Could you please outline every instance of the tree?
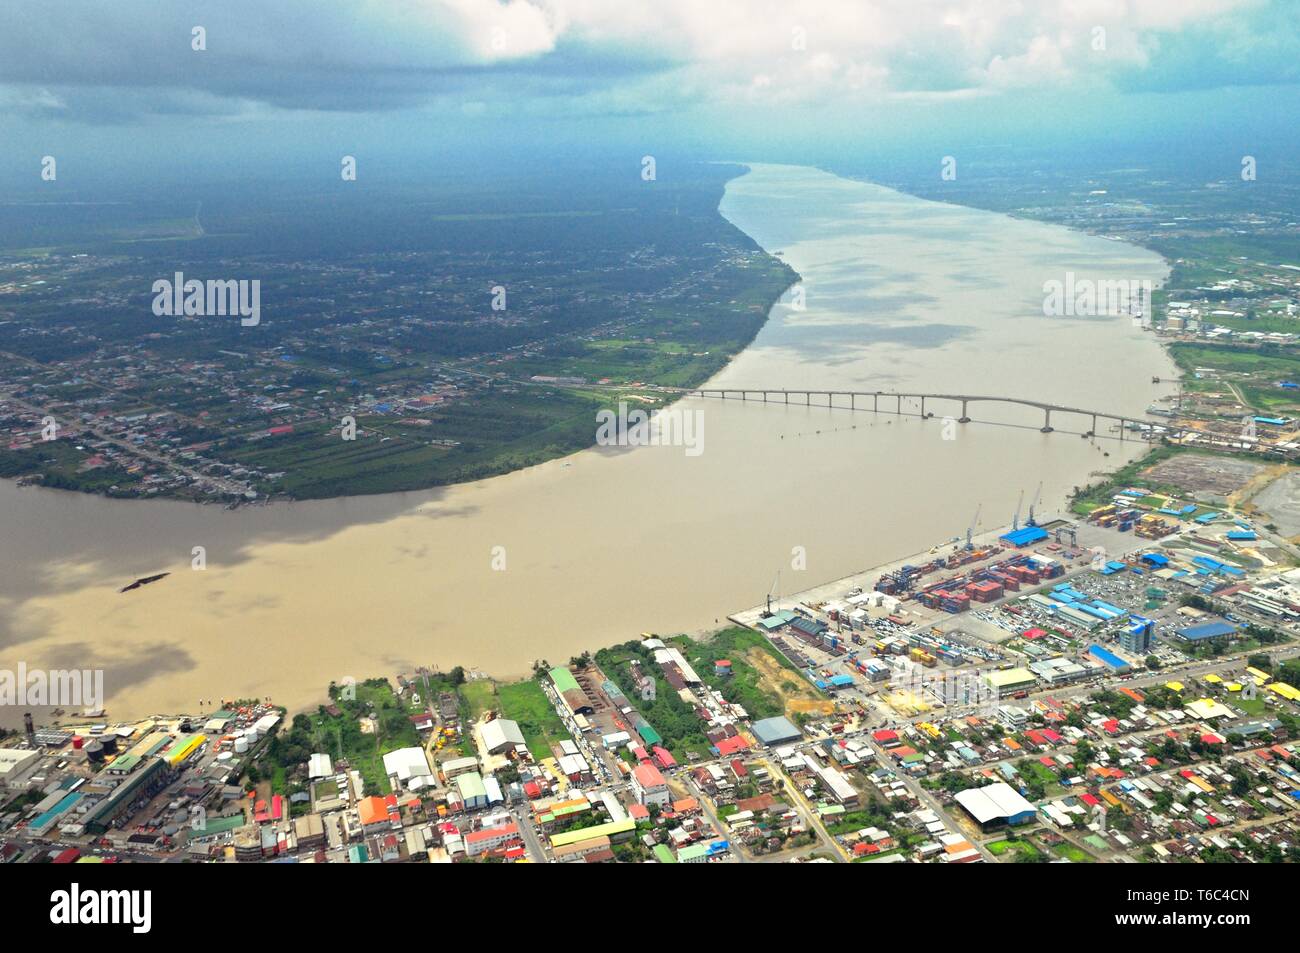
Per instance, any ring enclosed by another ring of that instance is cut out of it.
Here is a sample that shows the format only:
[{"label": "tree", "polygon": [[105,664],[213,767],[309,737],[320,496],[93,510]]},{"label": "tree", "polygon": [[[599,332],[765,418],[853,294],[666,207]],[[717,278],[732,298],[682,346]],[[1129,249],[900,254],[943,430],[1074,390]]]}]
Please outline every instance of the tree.
[{"label": "tree", "polygon": [[1154,655],[1150,655],[1145,660],[1145,664],[1148,670],[1157,670],[1161,668],[1161,663],[1158,657]]}]

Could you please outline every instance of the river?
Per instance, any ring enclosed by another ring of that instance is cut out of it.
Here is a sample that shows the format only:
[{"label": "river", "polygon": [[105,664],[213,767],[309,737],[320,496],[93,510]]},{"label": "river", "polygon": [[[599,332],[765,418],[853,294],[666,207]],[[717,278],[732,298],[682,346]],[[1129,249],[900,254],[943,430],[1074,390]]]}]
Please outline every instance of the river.
[{"label": "river", "polygon": [[[702,453],[688,454],[682,446],[598,448],[491,480],[422,492],[228,510],[167,501],[118,501],[0,483],[4,537],[0,567],[0,668],[102,668],[112,718],[196,710],[201,701],[268,696],[293,708],[317,703],[330,680],[460,664],[502,676],[524,675],[537,658],[553,661],[650,632],[700,631],[763,599],[778,573],[786,593],[858,571],[962,534],[979,503],[987,529],[1009,522],[1019,494],[1043,484],[1040,512],[1060,510],[1071,487],[1137,453],[1138,443],[1079,439],[1086,422],[1054,419],[1058,433],[1040,434],[1041,413],[972,407],[973,424],[944,427],[940,405],[935,419],[782,405],[694,399],[677,406],[702,415]],[[1126,318],[1044,318],[1043,282],[1075,276],[1163,280],[1167,267],[1155,253],[1054,226],[921,199],[803,167],[755,165],[726,187],[721,213],[803,276],[801,304],[793,291],[775,306],[759,336],[712,383],[730,386],[899,389],[1015,396],[1119,413],[1141,414],[1174,370],[1156,341]],[[117,590],[138,576],[166,571],[173,575],[127,594]],[[194,546],[206,547],[206,570],[190,569]],[[12,725],[22,712],[0,710],[0,720]]]}]

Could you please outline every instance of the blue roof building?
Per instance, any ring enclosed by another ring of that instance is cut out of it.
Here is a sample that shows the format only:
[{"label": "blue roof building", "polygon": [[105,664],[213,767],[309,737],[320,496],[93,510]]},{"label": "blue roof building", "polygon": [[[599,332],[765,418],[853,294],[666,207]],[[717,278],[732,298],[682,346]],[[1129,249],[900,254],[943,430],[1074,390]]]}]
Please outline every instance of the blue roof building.
[{"label": "blue roof building", "polygon": [[1175,634],[1181,641],[1193,642],[1222,637],[1235,633],[1238,629],[1234,625],[1224,620],[1221,619],[1203,623],[1177,630]]},{"label": "blue roof building", "polygon": [[999,537],[1000,541],[1012,546],[1020,548],[1040,542],[1048,538],[1049,534],[1043,528],[1036,526],[1028,526],[1006,533]]},{"label": "blue roof building", "polygon": [[1088,649],[1089,654],[1110,668],[1118,672],[1126,671],[1131,667],[1129,663],[1117,656],[1098,644],[1091,644]]}]

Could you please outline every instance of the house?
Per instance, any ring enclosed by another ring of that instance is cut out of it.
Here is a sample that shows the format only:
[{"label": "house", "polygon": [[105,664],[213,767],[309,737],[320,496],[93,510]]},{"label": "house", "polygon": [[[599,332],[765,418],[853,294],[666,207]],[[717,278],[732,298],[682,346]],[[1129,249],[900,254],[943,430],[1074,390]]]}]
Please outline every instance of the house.
[{"label": "house", "polygon": [[639,803],[648,806],[655,805],[662,808],[670,803],[671,797],[665,780],[659,769],[652,763],[647,761],[638,765],[632,772],[632,786]]},{"label": "house", "polygon": [[465,836],[464,841],[466,854],[472,857],[487,852],[499,849],[508,844],[519,839],[519,831],[516,823],[508,823],[500,826],[487,828],[473,832]]},{"label": "house", "polygon": [[391,823],[397,812],[397,797],[391,794],[386,797],[372,796],[361,799],[358,803],[358,812],[360,820],[363,826],[369,826],[384,823]]}]

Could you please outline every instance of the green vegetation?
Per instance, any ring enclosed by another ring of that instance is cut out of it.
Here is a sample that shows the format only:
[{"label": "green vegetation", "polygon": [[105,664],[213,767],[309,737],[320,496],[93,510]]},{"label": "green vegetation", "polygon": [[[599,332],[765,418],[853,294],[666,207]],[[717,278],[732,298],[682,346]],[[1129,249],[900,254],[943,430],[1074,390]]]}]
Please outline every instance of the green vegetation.
[{"label": "green vegetation", "polygon": [[128,496],[130,487],[139,482],[140,476],[113,465],[87,469],[83,468],[88,455],[75,449],[70,441],[55,440],[38,443],[29,448],[17,450],[0,448],[0,477],[24,477],[50,488],[72,490],[115,496]]},{"label": "green vegetation", "polygon": [[531,753],[535,759],[553,757],[551,746],[563,740],[571,740],[563,722],[538,682],[531,680],[497,686],[497,694],[501,715],[518,723]]},{"label": "green vegetation", "polygon": [[1058,855],[1067,859],[1073,863],[1094,863],[1093,856],[1069,841],[1063,841],[1052,846],[1052,851]]},{"label": "green vegetation", "polygon": [[[381,761],[383,755],[398,748],[420,746],[419,736],[409,716],[425,709],[405,703],[397,697],[386,679],[378,678],[347,686],[330,685],[332,703],[339,713],[334,716],[322,705],[314,715],[296,715],[289,732],[272,737],[263,757],[248,770],[251,781],[269,775],[274,792],[287,794],[306,789],[300,784],[290,784],[286,779],[315,752],[329,753],[338,767],[348,766],[360,771],[367,794],[387,794],[391,789]],[[375,730],[371,733],[363,733],[361,723],[362,718],[373,719]]]},{"label": "green vegetation", "polygon": [[[701,758],[710,756],[710,744],[704,733],[704,725],[692,707],[682,700],[663,677],[651,653],[637,640],[597,651],[594,659],[603,672],[616,683],[642,715],[663,738],[663,744],[679,762],[686,763],[690,752]],[[653,678],[655,683],[655,700],[650,702],[642,701],[631,672],[631,662],[638,662],[643,676]]]},{"label": "green vegetation", "polygon": [[[243,493],[310,498],[410,490],[478,479],[533,465],[593,445],[597,410],[634,396],[645,410],[661,409],[671,398],[654,387],[692,387],[708,379],[755,338],[771,306],[799,276],[720,215],[718,205],[726,183],[741,167],[689,162],[653,188],[606,167],[531,169],[511,190],[497,174],[368,191],[362,202],[308,192],[268,195],[257,189],[229,189],[196,220],[193,195],[163,194],[129,205],[13,209],[0,230],[0,284],[20,275],[25,289],[11,318],[0,378],[20,380],[37,404],[10,410],[0,422],[13,433],[30,432],[45,413],[62,420],[99,418],[121,441],[99,451],[124,464],[82,471],[95,440],[0,452],[0,474],[38,476],[49,485],[104,493],[243,500]],[[162,320],[152,312],[150,287],[160,274],[238,274],[254,260],[266,313],[253,331],[234,320]],[[227,489],[200,488],[175,466],[211,473],[212,463],[227,468]],[[355,439],[341,439],[344,417],[356,421]],[[152,453],[138,459],[122,442]],[[47,249],[34,259],[22,249]]]},{"label": "green vegetation", "polygon": [[[786,706],[780,694],[763,686],[762,673],[745,658],[753,650],[764,652],[779,666],[789,671],[797,689],[804,681],[795,668],[771,646],[763,636],[747,628],[734,626],[722,630],[702,641],[695,641],[681,635],[671,639],[701,678],[712,687],[718,689],[728,702],[741,705],[752,718],[759,719],[783,714]],[[714,676],[714,663],[719,659],[730,659],[732,673],[730,677]]]},{"label": "green vegetation", "polygon": [[1155,484],[1139,477],[1140,472],[1181,452],[1188,452],[1169,447],[1156,447],[1144,456],[1125,465],[1100,482],[1075,488],[1071,496],[1072,511],[1085,516],[1093,510],[1110,503],[1115,492],[1122,488],[1135,485],[1146,487],[1154,493],[1174,494],[1181,491],[1177,486]]},{"label": "green vegetation", "polygon": [[1012,838],[987,843],[988,850],[996,856],[1001,857],[1010,853],[1015,863],[1037,863],[1046,862],[1046,858],[1034,844],[1027,840]]}]

